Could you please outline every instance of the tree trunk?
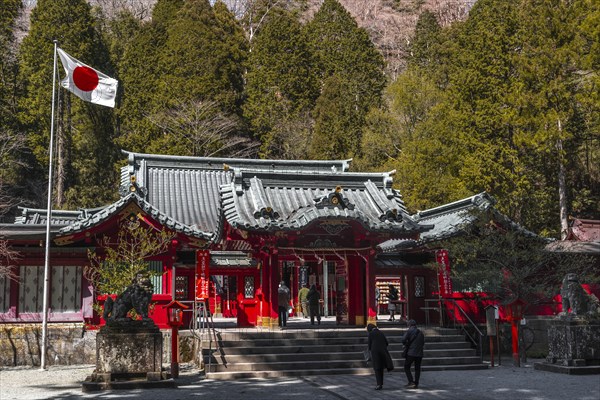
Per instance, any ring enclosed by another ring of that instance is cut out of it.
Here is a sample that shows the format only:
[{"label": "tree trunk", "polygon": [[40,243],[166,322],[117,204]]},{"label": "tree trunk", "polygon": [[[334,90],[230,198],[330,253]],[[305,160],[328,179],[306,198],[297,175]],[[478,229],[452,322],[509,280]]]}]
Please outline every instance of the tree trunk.
[{"label": "tree trunk", "polygon": [[561,234],[561,240],[565,240],[567,238],[568,230],[568,221],[567,204],[566,193],[565,170],[562,141],[561,136],[562,130],[562,126],[559,118],[558,125],[559,137],[557,141],[558,159],[559,164],[558,177],[559,203],[560,212]]}]

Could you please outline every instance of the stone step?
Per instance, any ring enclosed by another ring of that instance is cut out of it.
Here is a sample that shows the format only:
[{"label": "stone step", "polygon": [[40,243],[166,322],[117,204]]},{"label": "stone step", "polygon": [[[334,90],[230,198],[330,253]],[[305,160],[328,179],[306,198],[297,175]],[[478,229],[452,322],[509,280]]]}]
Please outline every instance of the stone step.
[{"label": "stone step", "polygon": [[[310,338],[306,337],[301,338],[285,337],[276,337],[256,339],[236,340],[221,340],[217,337],[218,342],[220,347],[225,347],[229,348],[238,347],[247,347],[250,342],[255,346],[263,347],[294,346],[322,345],[324,346],[350,344],[364,344],[368,343],[368,338],[364,335],[361,337],[346,336]],[[464,342],[464,336],[460,335],[445,335],[441,336],[426,336],[426,343],[447,342]],[[389,344],[401,344],[401,336],[387,336]],[[203,340],[203,348],[209,345],[208,340]],[[210,346],[214,347],[214,343]]]},{"label": "stone step", "polygon": [[[207,355],[204,358],[205,364],[211,363],[231,366],[240,363],[256,363],[279,362],[307,362],[314,361],[317,357],[320,361],[333,360],[358,360],[362,361],[363,355],[361,350],[356,352],[347,352],[311,353],[295,353],[243,354],[233,355],[229,354],[225,355],[218,352],[213,353],[212,358]],[[476,357],[475,350],[466,351],[464,350],[434,350],[432,351],[425,351],[424,355],[425,359],[434,359],[458,357],[459,358]],[[391,355],[393,359],[402,359],[402,351],[390,351]]]},{"label": "stone step", "polygon": [[[325,370],[298,369],[284,370],[275,370],[253,371],[238,372],[234,371],[216,372],[207,373],[207,379],[222,380],[229,380],[255,378],[271,378],[318,375],[336,375],[340,374],[351,375],[373,375],[373,369],[369,367],[363,367],[359,368],[340,368]],[[452,365],[436,365],[422,366],[422,372],[431,372],[449,370],[467,370],[488,369],[487,365],[479,363],[474,364]],[[392,374],[403,373],[403,369],[396,367]]]},{"label": "stone step", "polygon": [[[258,362],[253,362],[229,364],[225,365],[221,364],[205,364],[205,370],[213,372],[222,372],[230,370],[240,371],[290,370],[296,368],[315,370],[322,370],[325,375],[331,369],[354,368],[361,368],[365,366],[365,361],[361,359],[356,359],[352,360],[315,360],[302,362],[294,361]],[[424,358],[422,365],[456,365],[473,364],[481,360],[476,355],[469,357],[452,357]],[[394,359],[394,365],[398,368],[404,364],[404,359]]]},{"label": "stone step", "polygon": [[[277,339],[282,337],[299,339],[308,338],[323,338],[354,337],[367,337],[366,329],[362,328],[353,328],[337,329],[323,328],[305,329],[296,327],[290,328],[258,331],[256,330],[246,331],[221,331],[216,334],[223,340],[239,341],[250,340],[260,340]],[[437,336],[456,335],[458,330],[450,328],[420,328],[427,337],[432,336]],[[387,337],[400,337],[406,332],[406,328],[398,327],[383,330]]]},{"label": "stone step", "polygon": [[[316,344],[306,345],[270,346],[255,346],[247,343],[245,347],[239,346],[223,346],[218,349],[211,347],[212,351],[224,349],[223,350],[227,355],[244,354],[299,353],[319,353],[321,354],[329,352],[335,349],[339,352],[344,351],[354,352],[361,351],[367,348],[367,343],[353,343],[341,345],[320,345]],[[466,342],[463,341],[459,342],[427,342],[425,345],[425,350],[440,350],[444,349],[451,350],[471,350],[471,345]],[[392,351],[396,350],[400,351],[405,347],[400,343],[391,343],[388,348]],[[209,354],[209,348],[206,343],[203,349],[203,354]]]}]

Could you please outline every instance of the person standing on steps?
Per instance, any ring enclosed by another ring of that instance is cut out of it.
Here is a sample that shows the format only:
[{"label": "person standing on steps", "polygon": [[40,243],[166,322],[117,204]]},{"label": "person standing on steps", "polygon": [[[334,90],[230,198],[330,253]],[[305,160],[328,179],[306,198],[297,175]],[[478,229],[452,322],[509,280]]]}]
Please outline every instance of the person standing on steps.
[{"label": "person standing on steps", "polygon": [[[417,328],[417,324],[415,320],[408,320],[408,331],[402,336],[401,340],[404,346],[403,356],[405,360],[404,365],[404,369],[408,382],[405,387],[409,389],[418,389],[421,369],[421,364],[423,356],[424,340],[425,342],[424,335],[421,330]],[[414,362],[415,366],[415,375],[414,380],[411,372],[411,366]]]},{"label": "person standing on steps", "polygon": [[395,311],[397,306],[396,303],[399,299],[399,294],[397,289],[391,284],[389,286],[389,291],[387,295],[388,297],[388,310],[390,314],[390,319],[389,317],[388,321],[395,321]]},{"label": "person standing on steps", "polygon": [[370,352],[370,357],[376,377],[376,385],[375,390],[381,390],[383,385],[384,368],[388,370],[388,372],[394,369],[392,358],[388,350],[388,341],[385,335],[373,324],[368,324],[367,328],[368,334],[368,349]]},{"label": "person standing on steps", "polygon": [[303,316],[304,318],[308,318],[309,315],[308,306],[307,294],[309,293],[309,289],[308,289],[306,284],[303,284],[301,289],[299,290],[298,295],[298,301],[301,305]]},{"label": "person standing on steps", "polygon": [[290,303],[291,294],[289,288],[286,286],[284,281],[281,281],[279,285],[278,292],[278,307],[279,323],[279,327],[282,328],[286,326],[287,322],[288,310]]},{"label": "person standing on steps", "polygon": [[317,289],[315,284],[313,284],[310,289],[307,295],[307,298],[309,306],[309,310],[311,325],[314,325],[314,320],[316,316],[317,319],[317,323],[320,325],[321,316],[320,315],[319,305],[320,297],[320,293]]}]

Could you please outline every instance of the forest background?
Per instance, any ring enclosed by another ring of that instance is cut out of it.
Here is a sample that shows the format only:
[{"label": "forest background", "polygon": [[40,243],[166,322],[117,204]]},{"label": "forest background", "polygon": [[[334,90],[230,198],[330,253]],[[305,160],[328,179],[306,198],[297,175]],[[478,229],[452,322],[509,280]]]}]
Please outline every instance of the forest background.
[{"label": "forest background", "polygon": [[600,3],[596,0],[245,0],[216,1],[198,0],[0,0],[0,205],[4,220],[10,222],[16,205],[45,208],[52,86],[53,38],[70,55],[120,81],[115,109],[88,104],[60,89],[56,108],[55,209],[105,206],[118,198],[119,168],[125,161],[120,149],[137,152],[197,156],[252,157],[283,159],[353,159],[352,171],[396,171],[395,182],[411,212],[432,207],[486,191],[498,200],[498,208],[513,220],[542,235],[557,238],[566,232],[566,216],[600,219]]}]

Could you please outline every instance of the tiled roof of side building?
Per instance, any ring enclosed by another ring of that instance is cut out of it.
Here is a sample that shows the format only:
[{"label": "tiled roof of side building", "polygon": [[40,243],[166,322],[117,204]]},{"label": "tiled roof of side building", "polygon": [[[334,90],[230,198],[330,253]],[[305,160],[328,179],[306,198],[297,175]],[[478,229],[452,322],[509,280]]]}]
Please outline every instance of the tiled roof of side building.
[{"label": "tiled roof of side building", "polygon": [[59,230],[59,234],[70,234],[88,229],[107,220],[133,202],[157,221],[167,228],[175,231],[184,233],[187,235],[209,240],[214,239],[215,233],[203,231],[195,226],[190,226],[175,219],[161,211],[148,202],[144,200],[135,193],[131,193],[125,197],[95,213],[83,219],[64,227]]},{"label": "tiled roof of side building", "polygon": [[485,192],[473,196],[440,206],[419,212],[411,216],[419,223],[423,224],[434,225],[432,229],[421,234],[419,241],[410,241],[394,239],[382,243],[379,247],[382,252],[390,252],[406,250],[430,242],[448,238],[458,233],[461,227],[472,222],[474,218],[470,212],[474,209],[487,209],[495,204],[495,199]]}]

